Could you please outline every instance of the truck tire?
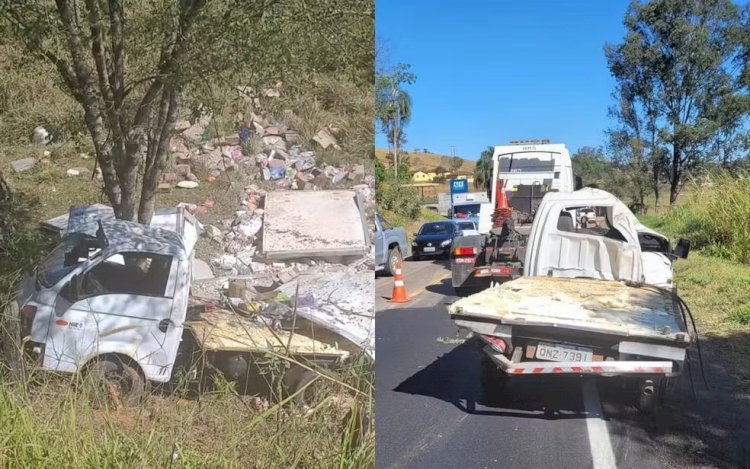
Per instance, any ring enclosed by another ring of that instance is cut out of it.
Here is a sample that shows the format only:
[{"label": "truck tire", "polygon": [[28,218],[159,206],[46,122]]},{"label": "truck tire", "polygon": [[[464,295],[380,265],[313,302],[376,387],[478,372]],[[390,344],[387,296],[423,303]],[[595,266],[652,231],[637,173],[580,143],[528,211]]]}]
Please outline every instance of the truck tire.
[{"label": "truck tire", "polygon": [[132,407],[140,405],[145,397],[147,389],[146,379],[141,375],[140,371],[122,359],[116,356],[105,356],[97,359],[87,368],[87,375],[93,384],[92,403],[95,407],[107,407],[111,408],[126,407]]},{"label": "truck tire", "polygon": [[314,380],[318,379],[317,383],[310,384],[306,389],[293,399],[293,401],[300,404],[311,405],[315,403],[319,388],[322,382],[319,378],[318,374],[307,369],[297,366],[293,366],[284,374],[283,381],[283,388],[285,392],[285,398],[294,394]]},{"label": "truck tire", "polygon": [[389,250],[385,266],[385,273],[389,276],[395,275],[396,267],[402,264],[403,259],[399,247],[394,247]]}]

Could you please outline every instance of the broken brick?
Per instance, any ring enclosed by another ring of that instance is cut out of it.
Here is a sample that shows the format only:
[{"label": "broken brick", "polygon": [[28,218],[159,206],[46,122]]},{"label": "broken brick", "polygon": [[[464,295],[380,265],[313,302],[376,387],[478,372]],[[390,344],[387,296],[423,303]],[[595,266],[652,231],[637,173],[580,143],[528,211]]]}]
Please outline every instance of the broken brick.
[{"label": "broken brick", "polygon": [[169,173],[164,173],[163,178],[164,181],[168,183],[169,182],[175,182],[181,179],[178,175],[177,173],[171,172],[167,172]]}]

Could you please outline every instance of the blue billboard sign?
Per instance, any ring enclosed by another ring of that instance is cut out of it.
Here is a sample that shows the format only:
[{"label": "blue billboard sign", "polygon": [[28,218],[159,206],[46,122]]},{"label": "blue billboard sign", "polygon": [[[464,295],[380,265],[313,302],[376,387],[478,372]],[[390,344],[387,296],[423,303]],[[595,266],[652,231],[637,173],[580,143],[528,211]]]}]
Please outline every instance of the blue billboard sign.
[{"label": "blue billboard sign", "polygon": [[468,192],[468,179],[450,179],[451,189],[451,194],[464,193]]}]

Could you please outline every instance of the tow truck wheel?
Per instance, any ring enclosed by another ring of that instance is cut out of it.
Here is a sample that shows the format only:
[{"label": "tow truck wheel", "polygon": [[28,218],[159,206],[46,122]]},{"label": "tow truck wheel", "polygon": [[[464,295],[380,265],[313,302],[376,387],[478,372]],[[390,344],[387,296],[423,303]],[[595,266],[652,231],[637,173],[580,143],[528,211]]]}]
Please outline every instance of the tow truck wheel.
[{"label": "tow truck wheel", "polygon": [[88,367],[87,374],[93,385],[91,400],[94,407],[108,407],[113,408],[138,406],[143,400],[146,393],[146,381],[137,369],[116,356],[108,356],[97,359]]}]

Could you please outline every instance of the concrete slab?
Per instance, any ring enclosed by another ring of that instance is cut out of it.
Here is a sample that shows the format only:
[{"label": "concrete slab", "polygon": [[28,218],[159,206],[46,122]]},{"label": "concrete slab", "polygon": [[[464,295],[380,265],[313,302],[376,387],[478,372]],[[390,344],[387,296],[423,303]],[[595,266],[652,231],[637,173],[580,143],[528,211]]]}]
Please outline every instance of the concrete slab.
[{"label": "concrete slab", "polygon": [[202,280],[213,279],[214,275],[208,263],[200,259],[194,258],[192,266],[193,280]]},{"label": "concrete slab", "polygon": [[11,166],[16,173],[19,173],[30,169],[34,167],[36,163],[36,158],[30,157],[11,162]]},{"label": "concrete slab", "polygon": [[331,191],[281,191],[268,193],[266,197],[262,234],[263,238],[262,251],[267,258],[276,260],[300,258],[322,258],[329,259],[346,256],[363,256],[367,251],[368,245],[365,220],[361,203],[356,192],[343,190]]}]

